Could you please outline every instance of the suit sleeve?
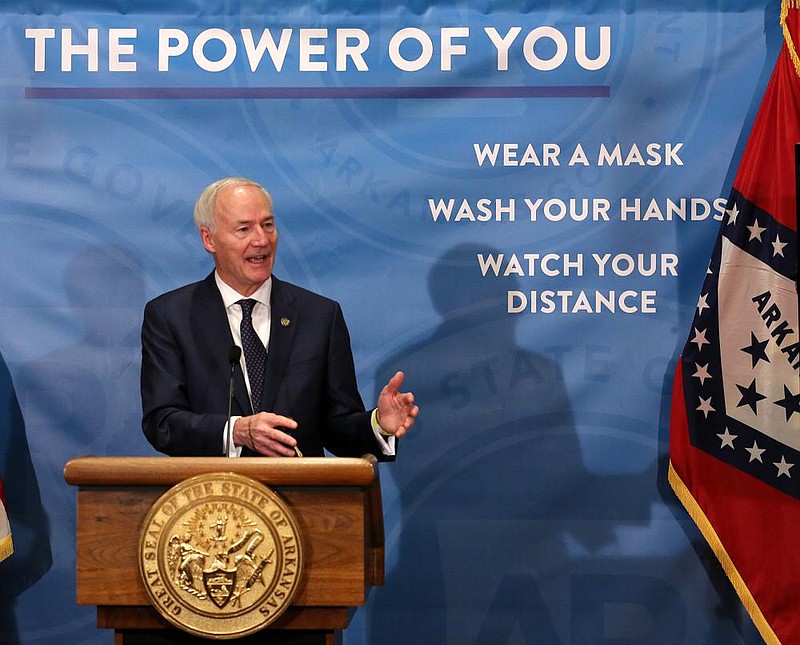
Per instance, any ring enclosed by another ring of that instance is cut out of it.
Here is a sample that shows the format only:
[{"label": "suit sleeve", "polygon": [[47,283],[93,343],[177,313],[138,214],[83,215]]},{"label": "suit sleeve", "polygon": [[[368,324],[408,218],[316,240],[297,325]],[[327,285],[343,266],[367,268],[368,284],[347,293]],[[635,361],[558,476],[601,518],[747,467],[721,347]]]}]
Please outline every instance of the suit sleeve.
[{"label": "suit sleeve", "polygon": [[142,351],[141,392],[143,411],[142,431],[156,450],[171,456],[208,456],[223,455],[222,435],[227,418],[225,414],[203,410],[200,404],[193,399],[192,386],[189,382],[192,358],[201,348],[188,348],[186,335],[190,332],[164,314],[157,301],[149,302],[145,308],[142,330]]},{"label": "suit sleeve", "polygon": [[328,350],[328,363],[326,399],[328,425],[325,440],[325,448],[337,456],[361,456],[365,454],[372,454],[383,461],[394,459],[384,454],[373,432],[371,424],[371,411],[366,411],[358,389],[349,333],[340,307],[337,302],[331,323]]}]

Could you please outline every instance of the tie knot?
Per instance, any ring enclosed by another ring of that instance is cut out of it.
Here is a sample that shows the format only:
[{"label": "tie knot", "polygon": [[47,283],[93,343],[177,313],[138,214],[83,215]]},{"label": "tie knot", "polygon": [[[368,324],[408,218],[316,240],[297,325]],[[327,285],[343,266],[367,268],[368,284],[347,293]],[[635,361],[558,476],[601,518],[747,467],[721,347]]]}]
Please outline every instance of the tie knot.
[{"label": "tie knot", "polygon": [[255,299],[243,299],[236,302],[241,306],[244,318],[250,318],[254,307],[257,302]]}]

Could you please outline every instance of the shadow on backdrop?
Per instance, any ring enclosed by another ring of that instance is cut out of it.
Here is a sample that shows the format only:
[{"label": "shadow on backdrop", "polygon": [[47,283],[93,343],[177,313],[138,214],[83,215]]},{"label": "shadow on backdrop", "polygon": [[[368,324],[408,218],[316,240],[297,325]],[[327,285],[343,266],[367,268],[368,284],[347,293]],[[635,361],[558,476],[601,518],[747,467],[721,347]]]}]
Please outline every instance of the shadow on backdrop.
[{"label": "shadow on backdrop", "polygon": [[64,284],[70,310],[69,315],[78,327],[73,336],[64,335],[64,339],[73,342],[28,364],[19,383],[29,426],[37,426],[38,431],[51,434],[52,446],[62,448],[67,458],[89,453],[103,456],[137,454],[148,448],[141,431],[141,412],[139,395],[140,345],[141,320],[145,297],[143,270],[139,260],[123,249],[112,245],[103,245],[88,248],[75,256],[65,267]]},{"label": "shadow on backdrop", "polygon": [[43,310],[42,316],[52,315],[50,342],[59,347],[22,366],[15,378],[21,407],[24,413],[29,436],[39,448],[35,453],[42,497],[50,519],[53,566],[47,576],[26,595],[16,612],[22,642],[88,642],[90,638],[102,639],[104,635],[96,628],[96,617],[90,608],[77,605],[75,595],[75,527],[76,490],[64,482],[63,473],[65,463],[75,457],[90,454],[102,456],[152,454],[142,434],[139,389],[140,344],[139,332],[145,297],[143,271],[139,261],[126,250],[117,246],[104,244],[85,248],[70,259],[65,268],[63,281],[69,309]]},{"label": "shadow on backdrop", "polygon": [[488,247],[466,244],[449,249],[434,265],[427,280],[431,298],[443,322],[429,337],[392,355],[377,372],[376,384],[384,383],[394,370],[403,369],[422,410],[416,427],[400,444],[397,461],[386,468],[398,487],[398,505],[385,508],[388,521],[399,515],[394,529],[387,523],[387,577],[385,586],[372,592],[368,642],[375,645],[413,643],[592,643],[603,630],[602,601],[638,603],[643,595],[663,603],[669,611],[653,613],[653,623],[644,629],[647,635],[662,634],[650,643],[670,643],[684,629],[680,607],[670,589],[663,590],[657,577],[636,575],[647,563],[635,562],[632,575],[608,576],[618,569],[619,559],[602,555],[614,544],[619,525],[648,524],[655,491],[655,462],[645,473],[599,476],[586,469],[561,368],[553,358],[516,345],[516,317],[506,314],[505,290],[519,288],[510,278],[500,280],[475,274],[476,253],[493,253]]},{"label": "shadow on backdrop", "polygon": [[48,519],[42,505],[38,482],[32,463],[24,422],[11,376],[4,360],[0,355],[0,459],[0,469],[7,498],[9,519],[11,524],[14,553],[0,564],[0,643],[21,643],[17,628],[15,610],[17,597],[42,577],[52,564]]}]

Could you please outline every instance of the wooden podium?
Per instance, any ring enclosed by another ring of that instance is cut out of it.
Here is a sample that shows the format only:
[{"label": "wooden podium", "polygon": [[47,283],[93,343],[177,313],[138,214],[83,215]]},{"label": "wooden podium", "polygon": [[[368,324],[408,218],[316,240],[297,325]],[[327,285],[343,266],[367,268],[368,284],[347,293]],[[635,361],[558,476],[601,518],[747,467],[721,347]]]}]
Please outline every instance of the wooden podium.
[{"label": "wooden podium", "polygon": [[167,489],[193,476],[216,472],[234,472],[262,483],[282,497],[296,517],[304,540],[305,563],[301,584],[291,605],[267,628],[239,641],[267,643],[322,642],[331,645],[341,641],[341,631],[347,627],[356,608],[364,603],[369,587],[384,584],[384,539],[380,483],[375,459],[370,456],[363,458],[268,458],[83,457],[69,461],[64,469],[66,482],[79,487],[77,498],[77,603],[97,606],[97,627],[115,629],[115,645],[139,642],[181,643],[208,640],[179,631],[152,607],[139,572],[138,549],[140,529],[152,505]]}]

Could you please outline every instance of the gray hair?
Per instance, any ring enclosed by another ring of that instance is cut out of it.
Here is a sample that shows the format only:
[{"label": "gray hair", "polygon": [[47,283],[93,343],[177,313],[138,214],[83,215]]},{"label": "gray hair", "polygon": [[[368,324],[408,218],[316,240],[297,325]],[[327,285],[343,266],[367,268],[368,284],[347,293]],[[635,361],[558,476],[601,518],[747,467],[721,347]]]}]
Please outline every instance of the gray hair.
[{"label": "gray hair", "polygon": [[205,228],[214,233],[216,227],[215,214],[215,206],[217,197],[220,191],[229,188],[234,188],[246,186],[253,186],[261,190],[264,194],[271,209],[273,204],[272,198],[269,192],[260,184],[256,181],[241,177],[228,177],[219,180],[211,184],[203,190],[196,202],[194,210],[194,220],[198,230]]}]

